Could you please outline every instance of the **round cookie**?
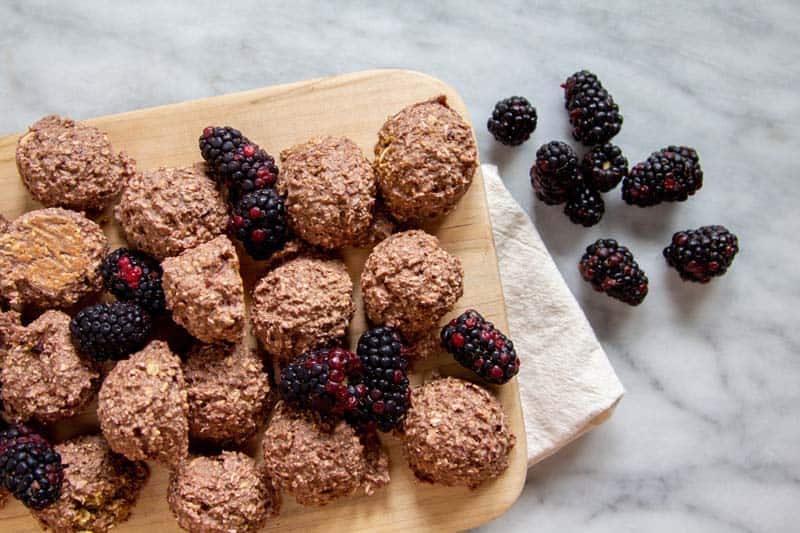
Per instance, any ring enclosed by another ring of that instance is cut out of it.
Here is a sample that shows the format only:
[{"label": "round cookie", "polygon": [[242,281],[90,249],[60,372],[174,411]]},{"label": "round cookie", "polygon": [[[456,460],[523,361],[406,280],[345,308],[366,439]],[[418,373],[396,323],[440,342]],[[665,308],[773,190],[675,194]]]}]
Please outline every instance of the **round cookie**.
[{"label": "round cookie", "polygon": [[0,374],[2,404],[9,419],[19,422],[34,419],[44,425],[78,414],[87,406],[94,396],[100,377],[96,364],[79,356],[71,341],[69,328],[70,316],[60,311],[48,310],[24,328],[20,328],[5,356]]},{"label": "round cookie", "polygon": [[241,344],[233,345],[196,344],[189,352],[183,366],[189,406],[189,433],[191,438],[221,444],[231,443],[239,445],[254,435],[265,420],[269,404],[269,379],[262,362],[253,349],[248,348]]},{"label": "round cookie", "polygon": [[197,457],[189,459],[171,474],[167,497],[168,504],[180,527],[191,532],[205,533],[254,532],[259,530],[269,516],[277,516],[280,505],[279,496],[253,460],[243,453],[224,451],[219,455],[211,457]]},{"label": "round cookie", "polygon": [[403,223],[414,224],[437,218],[450,212],[470,186],[478,164],[478,153],[472,130],[462,117],[448,106],[444,95],[430,100],[417,103],[405,108],[385,122],[378,135],[378,141],[374,150],[375,158],[374,165],[379,191],[393,217]]},{"label": "round cookie", "polygon": [[187,395],[180,360],[163,341],[153,341],[130,358],[118,362],[105,379],[99,392],[97,413],[102,431],[112,450],[132,460],[154,460],[171,467],[181,462],[188,455],[188,408]]},{"label": "round cookie", "polygon": [[86,295],[100,290],[102,283],[99,268],[108,248],[108,241],[100,226],[79,213],[59,208],[48,208],[28,212],[13,221],[5,233],[0,234],[0,295],[16,308],[27,304],[43,308],[66,307],[73,305]]},{"label": "round cookie", "polygon": [[217,189],[213,180],[206,176],[201,165],[177,168],[162,168],[138,173],[129,180],[115,209],[115,215],[129,244],[152,255],[160,260],[172,256],[211,240],[224,232],[227,224],[227,209],[223,196]]},{"label": "round cookie", "polygon": [[128,180],[135,172],[135,162],[124,152],[115,152],[106,134],[93,127],[51,114],[31,125],[27,133],[20,138],[16,152],[16,164],[23,182],[34,198],[47,207],[62,207],[78,210],[101,210],[115,198]]},{"label": "round cookie", "polygon": [[463,294],[463,268],[458,258],[442,249],[437,238],[420,230],[411,230],[394,234],[377,245],[367,258],[361,277],[361,284],[367,316],[373,324],[395,327],[401,332],[407,341],[415,341],[435,326]]},{"label": "round cookie", "polygon": [[298,257],[279,266],[265,275],[254,288],[251,315],[255,334],[266,350],[281,360],[287,361],[309,350],[331,344],[344,336],[355,309],[352,295],[353,285],[345,265],[341,261],[311,257]]},{"label": "round cookie", "polygon": [[373,169],[356,144],[348,138],[316,137],[303,144],[297,145],[281,153],[282,165],[277,188],[286,198],[286,203],[291,229],[301,238],[314,245],[329,249],[333,249],[354,244],[370,227],[376,191]]},{"label": "round cookie", "polygon": [[365,438],[365,445],[350,425],[340,420],[333,428],[323,428],[312,412],[293,410],[280,401],[265,432],[262,444],[264,466],[276,488],[293,495],[300,505],[320,506],[353,494],[361,488],[370,496],[377,489],[389,483],[389,460],[376,437]]},{"label": "round cookie", "polygon": [[43,528],[58,533],[78,531],[106,532],[128,519],[139,493],[149,476],[149,470],[145,462],[131,461],[111,451],[105,439],[98,435],[79,437],[55,446],[66,468],[61,496],[54,504],[42,510],[31,512]]},{"label": "round cookie", "polygon": [[454,378],[435,379],[412,390],[412,405],[406,416],[402,438],[402,449],[411,469],[420,480],[447,485],[462,485],[472,488],[503,473],[508,466],[509,454],[515,443],[515,436],[511,433],[499,401],[486,390],[472,383]]}]

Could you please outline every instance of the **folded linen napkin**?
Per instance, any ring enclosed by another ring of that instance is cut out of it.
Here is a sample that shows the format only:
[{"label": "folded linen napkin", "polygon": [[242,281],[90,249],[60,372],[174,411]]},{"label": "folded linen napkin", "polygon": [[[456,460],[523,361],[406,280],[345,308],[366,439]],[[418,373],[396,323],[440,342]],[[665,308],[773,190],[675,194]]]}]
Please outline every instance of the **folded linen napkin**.
[{"label": "folded linen napkin", "polygon": [[513,339],[522,363],[518,377],[522,407],[527,436],[528,466],[532,466],[607,419],[623,395],[624,390],[584,314],[571,293],[531,221],[500,180],[496,165],[482,166],[510,331],[509,336]]}]

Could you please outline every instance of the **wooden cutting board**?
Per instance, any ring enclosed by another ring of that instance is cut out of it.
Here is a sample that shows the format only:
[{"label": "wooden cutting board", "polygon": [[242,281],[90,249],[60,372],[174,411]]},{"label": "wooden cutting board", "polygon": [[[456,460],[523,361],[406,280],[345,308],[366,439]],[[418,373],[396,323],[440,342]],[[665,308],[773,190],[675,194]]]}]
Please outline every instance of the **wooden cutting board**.
[{"label": "wooden cutting board", "polygon": [[[139,169],[190,164],[201,160],[196,142],[202,129],[209,124],[235,126],[277,158],[280,151],[315,135],[327,134],[352,138],[371,160],[378,131],[385,119],[409,104],[445,93],[451,106],[469,121],[465,105],[455,90],[437,79],[411,71],[369,71],[266,88],[97,118],[87,121],[108,133],[115,148],[125,150],[136,159]],[[296,504],[291,496],[284,495],[281,515],[267,523],[268,531],[450,531],[474,527],[495,518],[508,509],[521,493],[526,474],[525,436],[516,379],[504,386],[491,388],[502,403],[517,439],[508,470],[499,478],[474,490],[434,486],[416,482],[401,454],[396,438],[382,434],[382,439],[391,456],[391,484],[370,497],[357,495],[320,508],[305,508]],[[444,247],[461,259],[465,272],[465,293],[447,320],[468,308],[476,308],[507,332],[507,323],[482,178],[479,170],[472,186],[453,213],[425,229],[438,236]],[[165,500],[168,471],[151,463],[151,476],[128,520],[115,530],[136,532],[179,531]],[[15,166],[15,148],[19,135],[0,137],[0,213],[10,219],[39,206],[24,189]],[[347,249],[343,254],[355,284],[358,310],[351,324],[349,339],[352,347],[366,327],[358,280],[368,250]],[[411,381],[417,384],[435,372],[469,378],[469,374],[444,353],[416,365]],[[22,505],[12,499],[0,513],[0,531],[39,531],[35,522]],[[58,424],[51,431],[57,440],[98,427],[92,411]],[[251,288],[264,269],[257,263],[245,259],[243,267],[246,288]],[[108,212],[97,216],[114,243],[122,243],[115,222]],[[249,448],[257,456],[256,441]]]}]

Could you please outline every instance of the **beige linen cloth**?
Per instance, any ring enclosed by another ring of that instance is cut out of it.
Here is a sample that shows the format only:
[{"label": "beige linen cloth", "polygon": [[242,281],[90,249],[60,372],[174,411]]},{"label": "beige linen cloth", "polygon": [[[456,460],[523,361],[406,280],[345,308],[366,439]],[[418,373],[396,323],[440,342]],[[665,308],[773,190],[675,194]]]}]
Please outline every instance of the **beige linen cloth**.
[{"label": "beige linen cloth", "polygon": [[585,316],[563,279],[533,224],[502,183],[495,165],[482,166],[510,330],[509,334],[521,359],[520,372],[518,376],[522,408],[527,436],[528,466],[532,466],[607,419],[623,395],[624,390]]}]

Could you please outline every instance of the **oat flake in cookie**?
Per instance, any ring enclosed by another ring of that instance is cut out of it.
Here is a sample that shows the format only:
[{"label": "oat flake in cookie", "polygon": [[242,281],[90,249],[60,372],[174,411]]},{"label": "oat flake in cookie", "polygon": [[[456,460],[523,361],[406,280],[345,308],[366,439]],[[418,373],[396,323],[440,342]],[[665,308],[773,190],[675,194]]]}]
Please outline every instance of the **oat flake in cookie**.
[{"label": "oat flake in cookie", "polygon": [[511,432],[499,401],[486,390],[472,383],[454,378],[443,378],[434,380],[414,389],[412,393],[412,405],[406,417],[402,439],[402,449],[411,469],[420,480],[445,485],[463,485],[474,488],[489,479],[496,478],[508,468],[509,454],[515,443],[515,437]]},{"label": "oat flake in cookie", "polygon": [[376,191],[373,169],[356,144],[348,138],[316,137],[303,144],[297,145],[281,153],[282,169],[277,186],[278,190],[286,196],[286,204],[291,228],[298,236],[312,244],[329,249],[333,249],[354,244],[358,237],[367,231],[371,223]]},{"label": "oat flake in cookie", "polygon": [[420,230],[411,230],[395,234],[378,244],[367,258],[361,278],[361,283],[367,316],[373,324],[396,327],[407,341],[414,342],[435,326],[463,294],[463,268],[458,258],[441,248],[437,238]]},{"label": "oat flake in cookie", "polygon": [[162,282],[167,308],[171,310],[173,319],[195,337],[205,342],[238,342],[244,336],[245,312],[244,291],[239,269],[239,260],[234,246],[226,236],[219,236],[208,242],[187,250],[176,257],[165,259],[162,264],[163,274]]},{"label": "oat flake in cookie", "polygon": [[161,168],[140,172],[130,179],[115,209],[115,215],[129,244],[133,247],[144,251],[161,260],[208,241],[224,232],[227,224],[227,208],[222,195],[217,189],[213,180],[206,176],[201,165],[176,168]]},{"label": "oat flake in cookie", "polygon": [[145,462],[131,461],[111,451],[105,439],[99,435],[77,437],[54,447],[66,465],[65,476],[61,496],[53,505],[32,513],[43,528],[59,533],[78,531],[106,532],[128,519],[141,489],[149,477],[149,470]]},{"label": "oat flake in cookie", "polygon": [[142,350],[132,355],[129,359],[118,362],[105,379],[100,389],[97,413],[102,431],[112,450],[125,456],[131,460],[152,460],[173,467],[186,457],[188,450],[188,407],[187,396],[180,359],[172,353],[166,343],[161,341],[153,341]]},{"label": "oat flake in cookie", "polygon": [[449,107],[443,95],[433,99],[411,105],[387,120],[378,134],[378,141],[374,149],[375,159],[374,164],[379,191],[393,217],[404,223],[417,223],[437,218],[450,212],[470,186],[478,165],[478,153],[472,130],[465,120]]},{"label": "oat flake in cookie", "polygon": [[203,533],[255,532],[259,530],[269,516],[277,516],[280,505],[279,496],[254,460],[243,453],[224,451],[220,455],[209,457],[197,457],[189,459],[171,474],[167,497],[170,509],[175,516],[180,527],[190,532]]},{"label": "oat flake in cookie", "polygon": [[107,251],[108,241],[100,226],[79,213],[59,208],[50,208],[27,212],[13,221],[5,233],[0,234],[0,294],[15,309],[27,304],[43,308],[66,307],[74,304],[83,297],[100,289],[102,285],[99,267]]},{"label": "oat flake in cookie", "polygon": [[134,161],[124,152],[115,152],[106,134],[93,127],[51,114],[39,120],[30,127],[28,132],[20,138],[16,152],[16,163],[23,182],[32,195],[46,207],[63,207],[78,210],[101,210],[112,201],[135,171]]},{"label": "oat flake in cookie", "polygon": [[316,415],[306,411],[297,411],[279,402],[262,441],[264,465],[276,488],[293,495],[300,505],[321,506],[337,499],[351,495],[362,488],[368,496],[389,483],[389,461],[376,436],[360,438],[352,427],[344,422],[339,422],[332,428],[322,427]]}]

